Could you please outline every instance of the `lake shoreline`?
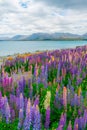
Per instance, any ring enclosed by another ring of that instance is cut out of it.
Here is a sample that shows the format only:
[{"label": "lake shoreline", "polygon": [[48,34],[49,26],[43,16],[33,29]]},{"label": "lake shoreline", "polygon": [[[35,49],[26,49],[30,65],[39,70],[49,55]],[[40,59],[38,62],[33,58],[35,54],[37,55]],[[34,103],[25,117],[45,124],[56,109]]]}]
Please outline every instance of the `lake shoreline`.
[{"label": "lake shoreline", "polygon": [[34,53],[38,51],[56,50],[57,48],[57,50],[71,48],[75,48],[76,46],[80,46],[87,45],[87,42],[85,41],[16,41],[10,42],[12,41],[8,42],[10,41],[2,41],[4,42],[0,42],[0,57],[7,56],[16,55],[20,53],[20,54],[27,53]]},{"label": "lake shoreline", "polygon": [[40,51],[38,50],[34,52],[31,52],[19,53],[11,55],[4,56],[0,56],[0,66],[7,60],[11,58],[13,59],[19,56],[19,57],[23,57],[25,54],[26,57],[32,55],[36,55],[37,53],[37,55],[41,53],[48,52],[52,52],[56,50],[62,51],[63,50],[67,50],[79,48],[86,46],[87,46],[87,45],[83,45],[85,46],[77,46],[74,48],[69,48],[65,49],[67,48],[63,49],[59,49],[51,50],[46,50]]}]

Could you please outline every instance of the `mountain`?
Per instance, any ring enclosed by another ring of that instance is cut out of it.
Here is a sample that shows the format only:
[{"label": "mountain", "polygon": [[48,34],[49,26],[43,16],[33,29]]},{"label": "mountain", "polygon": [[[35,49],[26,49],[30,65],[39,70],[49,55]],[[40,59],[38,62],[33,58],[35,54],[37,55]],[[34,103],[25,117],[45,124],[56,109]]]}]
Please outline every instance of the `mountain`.
[{"label": "mountain", "polygon": [[[33,41],[38,40],[36,41],[45,40],[87,40],[87,33],[82,35],[75,34],[69,33],[50,33],[52,34],[48,33],[35,33],[31,35],[16,35],[13,37],[9,39],[8,37],[8,40],[15,41]],[[6,40],[6,37],[5,39],[3,38],[2,40]]]},{"label": "mountain", "polygon": [[78,35],[67,33],[51,33],[53,34],[45,33],[35,33],[29,36],[25,35],[27,36],[18,35],[12,38],[12,40],[22,40],[26,41],[33,40],[56,40],[69,39],[77,39],[81,37]]},{"label": "mountain", "polygon": [[11,39],[8,37],[0,37],[0,41],[9,40]]},{"label": "mountain", "polygon": [[24,40],[46,40],[51,38],[51,35],[47,33],[35,33],[25,38]]},{"label": "mountain", "polygon": [[83,39],[81,35],[74,34],[68,33],[51,33],[53,34],[45,33],[34,33],[34,34],[27,36],[26,34],[25,36],[21,35],[17,35],[11,39],[14,40],[21,40],[28,41],[39,40],[37,41],[42,40],[75,40],[73,39],[77,40],[75,39],[79,40],[77,39]]},{"label": "mountain", "polygon": [[87,40],[87,33],[85,33],[82,37]]},{"label": "mountain", "polygon": [[17,40],[18,41],[23,40],[28,36],[24,35],[17,35],[13,37],[9,40],[13,40],[13,41]]}]

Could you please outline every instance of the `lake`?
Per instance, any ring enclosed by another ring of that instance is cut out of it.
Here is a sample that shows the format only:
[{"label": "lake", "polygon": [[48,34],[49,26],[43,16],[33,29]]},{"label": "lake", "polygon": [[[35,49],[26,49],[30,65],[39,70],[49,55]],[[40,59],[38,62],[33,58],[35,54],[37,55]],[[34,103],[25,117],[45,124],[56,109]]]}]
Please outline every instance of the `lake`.
[{"label": "lake", "polygon": [[19,53],[32,52],[34,52],[40,50],[40,51],[47,50],[63,49],[68,48],[75,48],[76,46],[80,46],[87,45],[87,41],[0,41],[0,56],[4,56],[11,55]]}]

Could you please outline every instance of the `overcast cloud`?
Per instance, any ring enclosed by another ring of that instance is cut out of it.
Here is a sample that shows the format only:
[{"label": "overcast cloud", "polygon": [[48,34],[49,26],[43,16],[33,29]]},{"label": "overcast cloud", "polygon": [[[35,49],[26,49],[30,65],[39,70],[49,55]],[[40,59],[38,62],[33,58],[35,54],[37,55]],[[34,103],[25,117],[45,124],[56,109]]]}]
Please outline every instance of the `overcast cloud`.
[{"label": "overcast cloud", "polygon": [[38,1],[42,1],[48,5],[51,6],[55,6],[61,8],[68,9],[66,8],[70,9],[74,9],[82,11],[79,9],[83,9],[83,10],[87,9],[87,0],[36,0]]},{"label": "overcast cloud", "polygon": [[1,36],[21,34],[30,34],[38,32],[48,32],[50,33],[55,32],[69,32],[71,33],[82,34],[87,32],[87,8],[86,10],[87,4],[87,0],[0,0],[0,34]]}]

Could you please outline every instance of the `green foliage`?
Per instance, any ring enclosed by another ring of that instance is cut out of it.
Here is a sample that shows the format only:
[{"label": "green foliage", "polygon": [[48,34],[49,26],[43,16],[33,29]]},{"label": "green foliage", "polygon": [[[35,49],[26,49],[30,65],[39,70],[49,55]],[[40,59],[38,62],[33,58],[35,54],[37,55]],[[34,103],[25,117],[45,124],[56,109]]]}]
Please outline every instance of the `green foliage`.
[{"label": "green foliage", "polygon": [[6,124],[6,122],[0,122],[0,130],[19,130],[17,129],[18,123],[18,119],[16,119],[16,120],[9,124]]},{"label": "green foliage", "polygon": [[29,96],[29,88],[27,84],[24,88],[24,96],[28,98]]}]

